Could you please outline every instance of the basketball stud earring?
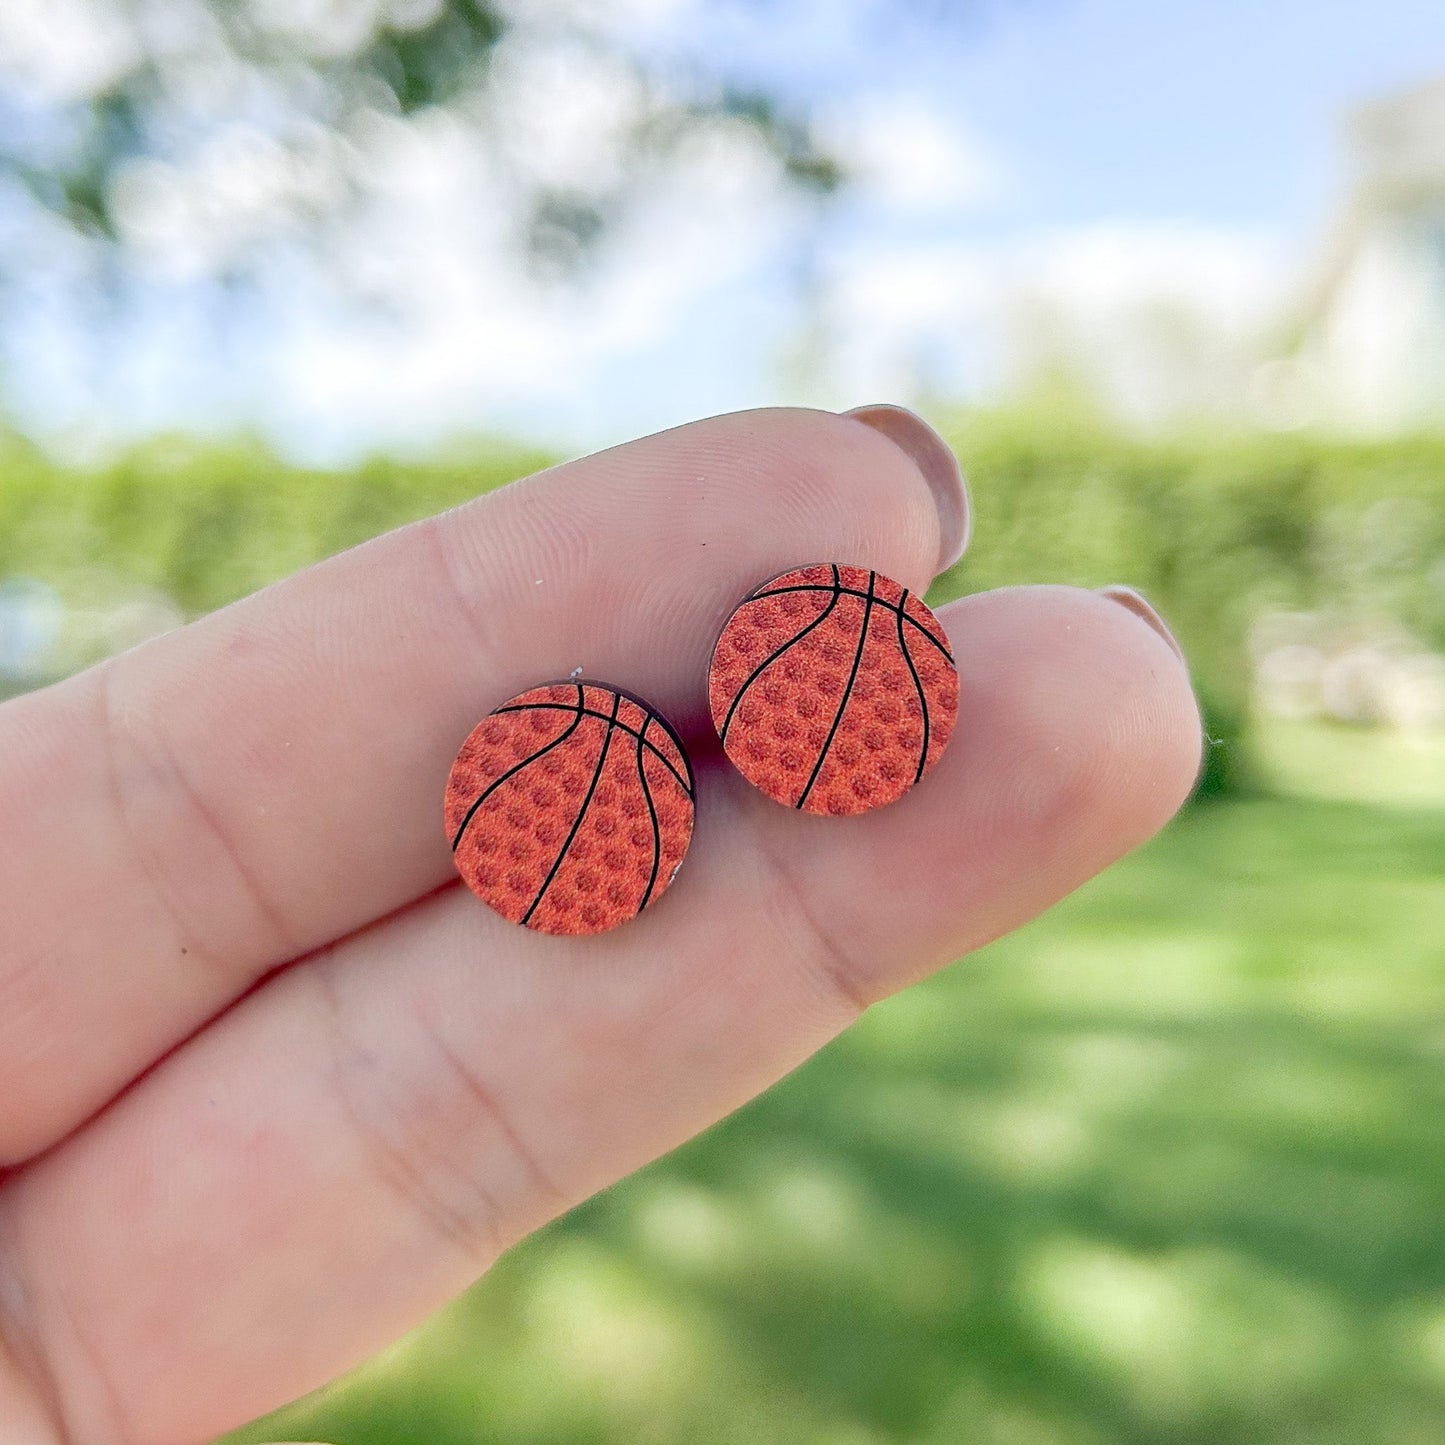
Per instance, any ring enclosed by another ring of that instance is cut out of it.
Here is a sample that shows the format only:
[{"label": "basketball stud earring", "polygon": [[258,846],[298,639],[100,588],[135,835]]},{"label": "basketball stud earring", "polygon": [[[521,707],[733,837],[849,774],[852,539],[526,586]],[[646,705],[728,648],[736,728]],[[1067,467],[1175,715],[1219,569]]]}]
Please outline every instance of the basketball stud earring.
[{"label": "basketball stud earring", "polygon": [[709,709],[728,758],[749,782],[780,804],[813,814],[854,815],[898,800],[936,764],[954,731],[959,695],[957,672],[944,630],[931,610],[906,588],[873,570],[822,563],[786,572],[760,585],[733,611],[716,644],[709,668]]},{"label": "basketball stud earring", "polygon": [[580,680],[539,685],[512,698],[481,720],[462,745],[450,772],[445,795],[445,825],[456,867],[471,891],[506,919],[544,933],[559,935],[599,934],[634,917],[666,892],[686,854],[694,823],[694,778],[682,741],[662,717],[640,698],[605,684]]}]

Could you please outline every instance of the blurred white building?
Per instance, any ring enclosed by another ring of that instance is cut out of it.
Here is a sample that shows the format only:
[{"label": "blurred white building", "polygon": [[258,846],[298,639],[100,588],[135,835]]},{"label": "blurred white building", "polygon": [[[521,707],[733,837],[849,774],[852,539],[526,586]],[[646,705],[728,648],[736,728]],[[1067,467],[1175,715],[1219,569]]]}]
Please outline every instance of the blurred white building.
[{"label": "blurred white building", "polygon": [[1384,434],[1445,426],[1445,81],[1445,76],[1365,105],[1348,119],[1349,169],[1337,216],[1317,243],[1292,256],[1268,251],[1250,238],[1183,227],[1097,226],[1022,252],[1015,270],[998,269],[999,293],[1011,303],[1001,329],[1022,383],[1051,373],[1072,378],[1104,408],[1126,424],[1166,430],[1183,422],[1245,418],[1279,430],[1310,426],[1352,434]]},{"label": "blurred white building", "polygon": [[1256,396],[1268,419],[1319,423],[1344,430],[1383,433],[1445,423],[1445,81],[1443,77],[1366,106],[1352,117],[1349,131],[1354,161],[1351,190],[1316,280],[1293,319],[1287,339],[1287,358],[1260,371]]}]

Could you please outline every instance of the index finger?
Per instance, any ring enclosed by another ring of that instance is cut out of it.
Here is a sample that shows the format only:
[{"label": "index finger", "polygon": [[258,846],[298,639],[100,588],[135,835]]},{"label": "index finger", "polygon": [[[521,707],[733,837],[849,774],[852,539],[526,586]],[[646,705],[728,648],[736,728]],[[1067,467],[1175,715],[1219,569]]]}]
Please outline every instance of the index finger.
[{"label": "index finger", "polygon": [[940,554],[940,511],[920,465],[872,425],[827,413],[777,409],[712,418],[551,469],[493,495],[371,542],[68,682],[0,708],[0,915],[7,919],[0,992],[0,1162],[29,1156],[69,1131],[163,1053],[273,969],[427,893],[452,875],[438,819],[443,781],[456,746],[481,714],[522,687],[578,668],[643,694],[684,730],[706,726],[703,677],[708,652],[727,610],[758,580],[804,560],[861,560],[922,591]]}]

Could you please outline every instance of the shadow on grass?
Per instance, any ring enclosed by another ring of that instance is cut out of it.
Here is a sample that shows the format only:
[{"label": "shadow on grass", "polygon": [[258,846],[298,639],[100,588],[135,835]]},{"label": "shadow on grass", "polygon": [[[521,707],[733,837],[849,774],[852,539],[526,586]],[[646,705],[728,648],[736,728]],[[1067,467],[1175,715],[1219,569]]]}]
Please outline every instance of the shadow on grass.
[{"label": "shadow on grass", "polygon": [[324,1438],[349,1445],[655,1442],[660,1445],[978,1442],[982,1445],[1418,1445],[1445,1440],[1445,815],[1258,800],[1195,809],[1156,843],[1033,926],[886,1005],[778,1088],[686,1148],[576,1211],[513,1253],[473,1292],[390,1355],[246,1438]]}]

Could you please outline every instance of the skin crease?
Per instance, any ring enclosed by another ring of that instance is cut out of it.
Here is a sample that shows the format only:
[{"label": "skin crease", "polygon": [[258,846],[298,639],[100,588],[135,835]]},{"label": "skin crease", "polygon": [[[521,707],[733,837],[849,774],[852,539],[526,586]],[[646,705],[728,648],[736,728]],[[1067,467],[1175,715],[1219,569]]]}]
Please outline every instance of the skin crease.
[{"label": "skin crease", "polygon": [[[725,765],[706,716],[706,663],[721,622],[757,581],[818,556],[873,567],[921,593],[948,547],[932,488],[906,450],[865,421],[781,408],[714,418],[579,460],[357,549],[66,683],[0,708],[0,1140],[13,1169],[0,1187],[0,1438],[12,1445],[192,1445],[283,1403],[380,1349],[478,1276],[501,1250],[559,1212],[706,1127],[794,1067],[877,1000],[1025,921],[1159,829],[1189,792],[1199,763],[1200,723],[1185,668],[1166,636],[1136,610],[1097,593],[1047,586],[981,594],[940,609],[962,685],[957,735],[932,774],[898,804],[851,820],[810,817],[771,804]],[[650,699],[685,736],[698,778],[698,828],[691,851],[670,893],[627,927],[588,940],[551,938],[506,925],[457,883],[438,821],[442,788],[459,741],[496,702],[580,664]]]}]

